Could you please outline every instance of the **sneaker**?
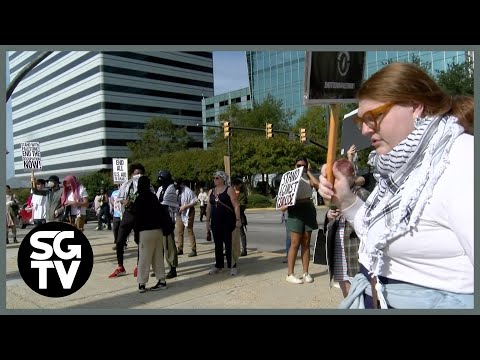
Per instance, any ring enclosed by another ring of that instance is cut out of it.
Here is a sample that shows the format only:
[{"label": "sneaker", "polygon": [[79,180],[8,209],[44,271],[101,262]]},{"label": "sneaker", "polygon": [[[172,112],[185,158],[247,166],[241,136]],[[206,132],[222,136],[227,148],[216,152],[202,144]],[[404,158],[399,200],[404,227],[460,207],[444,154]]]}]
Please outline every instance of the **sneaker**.
[{"label": "sneaker", "polygon": [[134,270],[133,275],[135,277],[137,277],[138,273],[138,267],[136,266]]},{"label": "sneaker", "polygon": [[189,253],[188,257],[193,257],[197,256],[197,254],[196,250],[192,250],[191,253]]},{"label": "sneaker", "polygon": [[103,229],[107,229],[108,228],[107,224],[103,224]]},{"label": "sneaker", "polygon": [[288,256],[284,256],[286,257],[282,260],[282,263],[288,263]]},{"label": "sneaker", "polygon": [[139,284],[138,289],[139,293],[143,293],[146,292],[146,285],[144,284]]},{"label": "sneaker", "polygon": [[293,274],[289,275],[287,275],[286,280],[288,282],[296,284],[302,284],[303,282],[302,280],[298,278]]},{"label": "sneaker", "polygon": [[223,271],[223,268],[219,268],[215,267],[213,268],[209,271],[209,275],[213,275],[219,273]]},{"label": "sneaker", "polygon": [[177,247],[177,255],[183,255],[183,250],[182,249],[178,249]]},{"label": "sneaker", "polygon": [[303,276],[304,281],[307,283],[312,283],[314,281],[310,274],[308,273],[304,273]]},{"label": "sneaker", "polygon": [[117,267],[113,273],[109,275],[109,278],[117,278],[117,277],[126,275],[126,272],[124,267]]},{"label": "sneaker", "polygon": [[172,267],[170,271],[167,273],[166,278],[169,279],[177,277],[176,268],[174,268]]},{"label": "sneaker", "polygon": [[236,276],[238,274],[238,270],[235,266],[235,268],[231,268],[231,270],[230,275],[232,276]]},{"label": "sneaker", "polygon": [[163,280],[159,280],[156,285],[150,288],[150,290],[155,291],[168,288],[167,287],[167,285],[165,281]]},{"label": "sneaker", "polygon": [[95,231],[98,231],[102,229],[99,229],[98,225],[95,229]]}]

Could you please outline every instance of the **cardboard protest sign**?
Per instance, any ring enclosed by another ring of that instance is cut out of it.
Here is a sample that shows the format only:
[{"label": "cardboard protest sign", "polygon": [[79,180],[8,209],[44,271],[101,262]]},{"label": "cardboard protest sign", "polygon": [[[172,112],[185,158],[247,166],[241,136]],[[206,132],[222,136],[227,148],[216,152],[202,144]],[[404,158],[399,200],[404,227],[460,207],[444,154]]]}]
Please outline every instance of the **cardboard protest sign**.
[{"label": "cardboard protest sign", "polygon": [[38,169],[42,169],[41,159],[40,146],[40,142],[30,142],[21,144],[22,156],[22,160],[24,164],[24,169],[33,170]]},{"label": "cardboard protest sign", "polygon": [[283,206],[290,206],[295,205],[299,182],[303,172],[304,167],[303,166],[287,172],[286,172],[282,177],[277,196],[276,203],[276,209],[279,209]]},{"label": "cardboard protest sign", "polygon": [[113,178],[113,182],[116,184],[125,182],[128,178],[128,159],[126,158],[114,158],[112,159],[113,165],[112,170]]}]

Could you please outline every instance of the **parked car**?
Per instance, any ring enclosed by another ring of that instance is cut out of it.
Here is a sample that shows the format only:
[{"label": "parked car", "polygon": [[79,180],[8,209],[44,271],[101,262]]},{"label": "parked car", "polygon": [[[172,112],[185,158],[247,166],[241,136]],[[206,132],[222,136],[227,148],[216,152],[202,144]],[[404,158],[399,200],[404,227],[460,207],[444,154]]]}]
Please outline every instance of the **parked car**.
[{"label": "parked car", "polygon": [[86,216],[85,223],[87,223],[89,221],[98,221],[97,216],[95,210],[94,202],[90,202],[86,210]]},{"label": "parked car", "polygon": [[18,223],[21,228],[25,229],[27,225],[33,225],[32,216],[32,209],[28,207],[28,203],[24,203],[19,211],[18,216],[17,214],[18,219]]}]

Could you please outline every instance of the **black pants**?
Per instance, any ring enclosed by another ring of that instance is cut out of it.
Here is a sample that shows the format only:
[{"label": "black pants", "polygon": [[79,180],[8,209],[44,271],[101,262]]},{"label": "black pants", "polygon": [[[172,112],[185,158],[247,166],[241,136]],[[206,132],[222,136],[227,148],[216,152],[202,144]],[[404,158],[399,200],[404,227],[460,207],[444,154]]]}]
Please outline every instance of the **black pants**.
[{"label": "black pants", "polygon": [[[232,267],[232,233],[225,224],[218,224],[212,223],[212,234],[214,239],[215,249],[215,267],[220,268],[224,268],[224,262],[223,247],[225,244],[225,255],[227,262],[227,267],[230,268]],[[236,267],[236,264],[233,266]]]},{"label": "black pants", "polygon": [[103,223],[102,216],[105,216],[105,224],[107,224],[109,230],[111,230],[110,212],[110,208],[108,204],[106,204],[101,206],[98,216],[98,229],[101,230],[103,229]]},{"label": "black pants", "polygon": [[204,206],[200,206],[200,221],[202,221],[204,216],[206,216],[206,209],[207,205],[202,205]]},{"label": "black pants", "polygon": [[[132,232],[134,224],[134,215],[131,211],[126,210],[123,215],[122,219],[119,226],[118,233],[116,239],[116,245],[117,261],[119,266],[123,266],[124,254],[124,248],[127,241],[128,235]],[[134,240],[138,245],[139,239],[139,234],[134,231]]]},{"label": "black pants", "polygon": [[116,238],[117,240],[119,230],[120,222],[120,218],[118,217],[113,217],[112,228],[113,226],[114,243],[116,243]]}]

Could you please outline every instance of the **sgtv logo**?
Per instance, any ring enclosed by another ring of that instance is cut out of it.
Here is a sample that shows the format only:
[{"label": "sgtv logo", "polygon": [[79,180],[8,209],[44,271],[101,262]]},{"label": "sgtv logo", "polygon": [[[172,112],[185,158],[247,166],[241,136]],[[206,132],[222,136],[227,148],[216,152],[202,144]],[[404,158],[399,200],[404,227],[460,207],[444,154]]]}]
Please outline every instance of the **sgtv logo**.
[{"label": "sgtv logo", "polygon": [[31,289],[40,294],[49,297],[62,297],[70,295],[79,290],[86,282],[90,276],[93,266],[93,254],[91,246],[85,235],[73,226],[65,223],[52,222],[38,226],[28,233],[20,245],[17,262],[20,273],[24,281]]}]

